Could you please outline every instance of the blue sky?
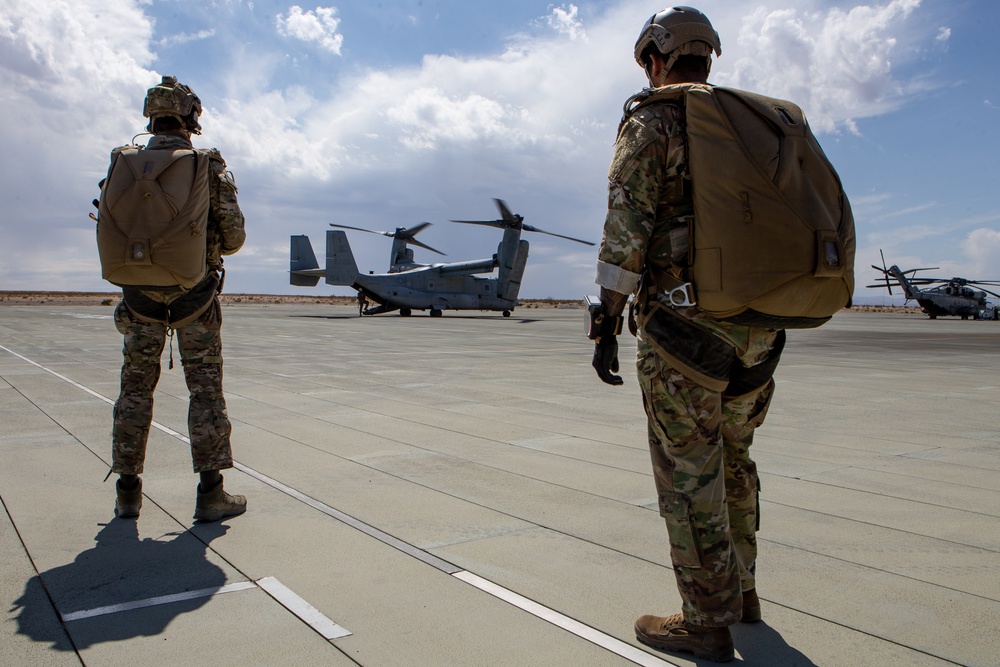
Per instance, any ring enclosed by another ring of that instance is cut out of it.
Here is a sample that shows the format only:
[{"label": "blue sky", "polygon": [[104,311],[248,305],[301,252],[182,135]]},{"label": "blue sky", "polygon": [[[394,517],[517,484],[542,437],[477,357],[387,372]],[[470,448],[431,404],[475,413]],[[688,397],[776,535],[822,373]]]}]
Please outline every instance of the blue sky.
[{"label": "blue sky", "polygon": [[[530,223],[546,230],[599,241],[606,203],[606,173],[623,100],[646,82],[630,53],[641,24],[662,6],[637,1],[480,3],[454,0],[301,3],[265,0],[0,0],[0,95],[5,124],[0,182],[0,289],[113,290],[100,279],[90,208],[111,147],[126,143],[145,126],[140,111],[145,90],[167,72],[192,86],[205,103],[204,132],[195,145],[220,147],[236,177],[248,226],[248,245],[226,263],[228,292],[350,294],[349,288],[288,286],[288,235],[309,233],[320,255],[328,222],[382,230],[432,221],[420,239],[461,261],[495,253],[499,231],[448,224],[448,218],[494,218],[493,196],[503,198]],[[840,2],[817,0],[707,0],[699,4],[722,34],[723,54],[713,66],[712,81],[790,99],[803,107],[854,203],[858,235],[858,297],[883,298],[877,290],[867,290],[882,248],[888,261],[904,267],[939,266],[941,275],[1000,280],[1000,200],[996,156],[1000,147],[1000,84],[995,29],[1000,23],[1000,5],[989,1],[879,0]],[[521,297],[576,298],[592,290],[596,250],[544,235],[526,235],[532,246]],[[373,235],[349,234],[361,270],[386,269],[390,241]],[[418,262],[438,258],[416,248]]]}]

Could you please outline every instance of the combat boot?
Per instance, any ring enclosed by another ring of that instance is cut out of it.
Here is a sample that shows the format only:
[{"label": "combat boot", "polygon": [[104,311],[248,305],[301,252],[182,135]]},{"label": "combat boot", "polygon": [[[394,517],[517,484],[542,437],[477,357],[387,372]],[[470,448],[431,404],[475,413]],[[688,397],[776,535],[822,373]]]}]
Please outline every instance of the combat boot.
[{"label": "combat boot", "polygon": [[762,619],[760,602],[755,589],[751,589],[742,593],[742,614],[741,621],[747,623],[753,623],[758,622]]},{"label": "combat boot", "polygon": [[709,628],[693,625],[685,622],[682,614],[675,614],[667,617],[644,615],[635,622],[635,633],[638,641],[654,648],[671,652],[691,652],[697,657],[717,662],[727,662],[733,660],[735,656],[733,640],[728,627]]},{"label": "combat boot", "polygon": [[123,489],[119,478],[116,483],[116,492],[115,513],[118,518],[134,518],[139,516],[140,510],[142,503],[142,482],[140,477],[136,487],[132,489]]},{"label": "combat boot", "polygon": [[223,488],[223,480],[221,476],[219,481],[210,491],[203,492],[200,483],[197,492],[196,509],[193,517],[196,521],[205,522],[214,522],[229,517],[241,515],[247,510],[247,498],[242,495],[232,495],[225,492]]}]

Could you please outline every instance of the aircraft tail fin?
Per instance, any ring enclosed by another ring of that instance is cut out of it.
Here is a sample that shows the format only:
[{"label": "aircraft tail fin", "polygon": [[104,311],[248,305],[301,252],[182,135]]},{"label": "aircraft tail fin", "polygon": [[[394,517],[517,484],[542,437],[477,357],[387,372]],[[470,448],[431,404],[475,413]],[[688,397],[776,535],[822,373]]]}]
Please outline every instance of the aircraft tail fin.
[{"label": "aircraft tail fin", "polygon": [[326,265],[326,280],[327,284],[352,286],[356,281],[358,274],[357,266],[345,232],[338,230],[327,230]]},{"label": "aircraft tail fin", "polygon": [[290,285],[311,287],[317,285],[319,280],[326,272],[320,269],[308,237],[304,235],[292,235],[290,239]]},{"label": "aircraft tail fin", "polygon": [[521,239],[518,243],[513,257],[505,257],[499,268],[498,277],[499,283],[499,297],[513,301],[517,299],[528,256],[529,243]]}]

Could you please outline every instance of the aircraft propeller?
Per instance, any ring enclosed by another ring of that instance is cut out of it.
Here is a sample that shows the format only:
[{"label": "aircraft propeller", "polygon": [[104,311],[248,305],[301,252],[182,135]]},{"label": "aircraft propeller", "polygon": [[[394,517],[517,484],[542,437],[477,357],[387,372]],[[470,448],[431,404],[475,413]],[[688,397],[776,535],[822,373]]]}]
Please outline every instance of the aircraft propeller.
[{"label": "aircraft propeller", "polygon": [[347,229],[377,234],[393,238],[398,238],[403,240],[408,244],[424,248],[441,255],[446,255],[446,254],[415,239],[415,235],[432,224],[428,222],[423,222],[415,226],[407,229],[401,228],[397,228],[394,232],[384,231],[379,231],[333,223],[329,223],[331,227]]},{"label": "aircraft propeller", "polygon": [[555,233],[549,232],[533,226],[523,223],[523,216],[511,212],[503,200],[494,198],[494,200],[501,214],[501,219],[491,221],[449,220],[452,222],[463,224],[472,224],[496,227],[502,229],[519,229],[526,231],[540,233],[557,237],[577,242],[591,246],[595,246],[595,243]]}]

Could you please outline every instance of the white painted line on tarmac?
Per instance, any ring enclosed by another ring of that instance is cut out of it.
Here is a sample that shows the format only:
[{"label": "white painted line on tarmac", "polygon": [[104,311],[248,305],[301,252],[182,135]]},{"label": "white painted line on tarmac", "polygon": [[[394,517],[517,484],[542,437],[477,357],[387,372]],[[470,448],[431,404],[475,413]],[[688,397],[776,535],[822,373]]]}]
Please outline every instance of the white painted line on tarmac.
[{"label": "white painted line on tarmac", "polygon": [[466,571],[460,571],[453,576],[485,592],[527,612],[624,658],[644,667],[677,667],[674,663],[670,663],[565,615],[481,577]]},{"label": "white painted line on tarmac", "polygon": [[[332,507],[247,466],[234,461],[234,468],[332,517],[443,572],[451,575],[497,598],[505,601],[536,617],[548,622],[643,667],[678,667],[675,663],[668,662],[618,639],[542,605],[488,580],[471,573]],[[82,385],[0,345],[0,348],[108,403],[115,402]],[[152,426],[190,445],[187,437],[154,421]],[[278,601],[325,637],[324,633],[269,591],[266,591]],[[335,627],[340,628],[317,610],[289,590],[292,595]],[[263,589],[263,579],[256,583]]]},{"label": "white painted line on tarmac", "polygon": [[168,604],[250,589],[258,587],[254,582],[241,582],[220,587],[209,588],[162,596],[136,601],[101,607],[64,614],[60,614],[63,621],[68,622],[96,617],[109,614]]},{"label": "white painted line on tarmac", "polygon": [[256,581],[257,585],[283,606],[329,641],[351,635],[352,633],[330,619],[291,590],[282,584],[275,577],[266,577]]}]

